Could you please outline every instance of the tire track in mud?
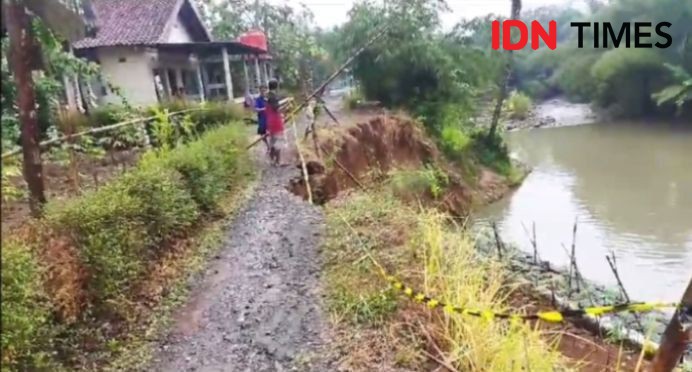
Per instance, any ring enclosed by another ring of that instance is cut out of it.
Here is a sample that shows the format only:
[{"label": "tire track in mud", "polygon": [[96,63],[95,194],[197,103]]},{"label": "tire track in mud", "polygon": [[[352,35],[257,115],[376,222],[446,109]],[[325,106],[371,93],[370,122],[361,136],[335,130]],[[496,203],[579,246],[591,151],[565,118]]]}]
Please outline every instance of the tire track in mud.
[{"label": "tire track in mud", "polygon": [[161,344],[150,371],[280,371],[284,370],[315,371],[333,370],[323,357],[310,361],[322,351],[327,339],[327,328],[320,308],[318,248],[323,227],[323,217],[320,209],[305,202],[285,189],[290,179],[296,172],[294,167],[271,167],[263,164],[264,170],[253,197],[231,223],[225,235],[224,247],[209,266],[203,278],[192,288],[190,301],[176,314],[174,328],[166,340]]}]

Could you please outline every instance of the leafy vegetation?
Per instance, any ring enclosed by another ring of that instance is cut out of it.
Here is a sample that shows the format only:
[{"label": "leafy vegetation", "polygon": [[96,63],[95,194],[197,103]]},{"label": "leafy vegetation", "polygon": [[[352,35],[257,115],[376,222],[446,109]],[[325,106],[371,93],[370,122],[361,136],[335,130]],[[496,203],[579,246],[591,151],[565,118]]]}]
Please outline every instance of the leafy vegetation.
[{"label": "leafy vegetation", "polygon": [[[484,162],[491,158],[506,158],[506,153],[495,156],[481,156],[474,152],[482,147],[484,152],[505,151],[501,146],[486,147],[482,141],[472,146],[471,142],[482,140],[481,136],[474,135],[478,130],[471,120],[480,112],[478,103],[497,92],[497,82],[504,65],[503,55],[488,48],[479,48],[475,43],[487,33],[489,46],[489,28],[485,22],[490,19],[465,21],[458,24],[453,31],[445,33],[440,28],[440,14],[447,9],[443,2],[422,0],[413,2],[401,1],[388,1],[386,5],[370,2],[359,2],[354,5],[345,24],[333,30],[332,44],[328,46],[330,53],[345,59],[345,53],[359,47],[383,27],[387,27],[385,36],[377,41],[355,60],[352,70],[353,75],[358,81],[364,98],[381,102],[385,106],[404,109],[420,119],[430,134],[437,139],[445,153],[454,160],[463,160],[469,164],[481,163],[491,166],[496,165]],[[489,140],[494,143],[503,141],[498,138]],[[505,170],[507,166],[503,165],[494,168]],[[517,107],[517,111],[522,110],[528,110],[524,107]]]},{"label": "leafy vegetation", "polygon": [[[558,30],[558,50],[541,49],[534,51],[529,49],[518,52],[518,68],[514,83],[518,88],[535,98],[541,99],[562,93],[574,101],[592,102],[620,116],[638,117],[650,115],[669,115],[677,105],[678,113],[687,116],[691,114],[689,99],[684,99],[684,74],[692,70],[692,40],[690,36],[692,20],[692,5],[688,2],[676,0],[667,0],[656,2],[645,0],[617,0],[606,3],[594,2],[589,10],[584,12],[568,6],[564,7],[553,6],[530,10],[524,15],[524,19],[536,19],[545,24],[554,18],[559,25],[567,25],[572,21],[586,21],[611,22],[616,31],[626,22],[645,21],[655,24],[665,21],[673,25],[665,29],[672,37],[672,45],[665,49],[625,48],[623,44],[618,48],[614,48],[611,41],[605,49],[600,38],[600,48],[594,48],[594,37],[603,38],[594,34],[593,27],[586,29],[583,48],[577,48],[576,32],[572,30]],[[653,34],[646,42],[656,43],[661,40],[652,27],[641,30]],[[490,44],[487,38],[482,43]]]},{"label": "leafy vegetation", "polygon": [[[53,201],[48,204],[45,221],[40,222],[38,237],[32,240],[3,242],[3,335],[2,344],[4,361],[11,370],[35,369],[41,366],[39,356],[55,359],[54,351],[60,350],[62,358],[54,362],[69,363],[69,359],[86,341],[104,348],[106,338],[117,342],[118,334],[111,331],[104,324],[119,324],[124,331],[145,314],[137,301],[138,291],[148,274],[148,268],[160,261],[209,211],[216,211],[221,197],[231,190],[237,190],[244,185],[251,171],[245,148],[247,137],[241,123],[236,123],[208,131],[196,140],[173,148],[163,147],[149,151],[136,167],[103,187],[66,202]],[[60,285],[67,282],[63,276],[77,276],[76,272],[43,272],[50,266],[38,259],[40,252],[62,247],[64,255],[73,255],[77,266],[76,271],[84,271],[86,275],[77,278],[87,295],[83,299]],[[74,302],[78,314],[69,322],[66,316],[50,317],[52,310],[60,314],[65,302]],[[50,344],[49,335],[59,333],[63,341],[60,347]],[[50,292],[44,290],[50,276],[59,287]],[[56,242],[65,242],[58,247]]]},{"label": "leafy vegetation", "polygon": [[3,371],[5,366],[13,366],[21,370],[28,370],[32,368],[46,368],[50,366],[49,360],[51,356],[42,349],[50,344],[54,335],[54,330],[49,324],[50,320],[50,307],[43,289],[41,266],[31,250],[26,244],[15,240],[7,240],[2,243],[2,292],[3,296],[2,307],[2,334],[1,338]]},{"label": "leafy vegetation", "polygon": [[514,119],[526,119],[531,109],[531,99],[526,95],[520,92],[512,92],[508,99],[507,104],[507,108],[509,112],[510,117]]},{"label": "leafy vegetation", "polygon": [[318,41],[319,33],[314,31],[313,14],[305,7],[296,10],[288,4],[274,5],[268,2],[257,3],[250,0],[224,0],[220,1],[206,0],[198,0],[205,18],[213,33],[217,38],[231,40],[251,29],[261,29],[268,35],[268,47],[276,64],[277,74],[281,81],[284,89],[295,92],[307,89],[305,85],[309,80],[322,81],[333,69],[333,61]]}]

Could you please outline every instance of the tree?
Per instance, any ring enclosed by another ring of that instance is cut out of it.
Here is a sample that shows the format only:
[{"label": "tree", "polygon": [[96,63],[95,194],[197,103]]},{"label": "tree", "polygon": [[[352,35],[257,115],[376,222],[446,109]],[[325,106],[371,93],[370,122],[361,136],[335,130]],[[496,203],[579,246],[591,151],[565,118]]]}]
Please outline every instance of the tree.
[{"label": "tree", "polygon": [[250,0],[198,0],[204,17],[214,36],[221,39],[232,39],[252,28],[260,29],[264,31],[267,37],[269,51],[276,62],[277,72],[281,78],[284,86],[289,89],[297,89],[301,87],[301,83],[309,79],[310,71],[316,69],[316,64],[327,61],[325,52],[316,41],[316,33],[313,27],[314,17],[310,10],[303,6],[299,11],[295,11],[292,7],[286,4],[280,5],[272,5],[265,1],[261,2]]},{"label": "tree", "polygon": [[[507,59],[505,63],[505,72],[502,80],[499,86],[499,92],[497,102],[492,115],[491,124],[488,134],[488,137],[492,139],[496,136],[496,133],[499,122],[502,106],[508,94],[509,83],[512,75],[513,61],[513,54],[510,49],[507,53]],[[519,19],[522,5],[520,0],[511,0],[511,19]]]},{"label": "tree", "polygon": [[17,90],[17,106],[21,128],[21,139],[23,151],[23,174],[30,193],[29,197],[31,213],[35,217],[39,217],[42,213],[42,208],[46,201],[43,181],[41,155],[39,145],[39,137],[38,118],[35,97],[31,63],[34,59],[32,52],[36,47],[36,43],[32,36],[29,17],[22,1],[18,0],[2,0],[6,13],[5,21],[10,40],[10,47],[11,65]]},{"label": "tree", "polygon": [[[40,112],[50,106],[45,102],[37,108],[35,83],[32,73],[40,63],[41,45],[37,37],[37,30],[27,12],[27,8],[31,10],[32,14],[46,24],[56,28],[72,39],[81,38],[93,31],[93,15],[88,6],[80,1],[71,1],[66,4],[55,0],[48,1],[30,0],[3,0],[2,4],[5,24],[9,38],[9,68],[6,69],[3,61],[3,83],[9,82],[10,70],[14,81],[14,86],[7,89],[3,88],[3,114],[15,108],[5,96],[5,93],[16,96],[16,108],[21,130],[20,134],[23,154],[23,174],[29,190],[29,199],[32,215],[36,217],[40,216],[45,202],[43,175],[39,140],[40,130],[39,126]],[[7,130],[4,126],[12,124],[3,118],[3,133]]]}]

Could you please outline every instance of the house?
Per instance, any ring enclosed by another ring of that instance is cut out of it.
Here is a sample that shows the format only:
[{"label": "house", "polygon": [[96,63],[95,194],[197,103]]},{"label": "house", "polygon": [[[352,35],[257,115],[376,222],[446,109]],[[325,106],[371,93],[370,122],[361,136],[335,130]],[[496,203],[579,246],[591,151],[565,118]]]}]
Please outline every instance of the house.
[{"label": "house", "polygon": [[91,102],[98,104],[123,102],[121,96],[130,104],[144,106],[178,97],[199,101],[212,100],[228,100],[241,101],[247,92],[255,92],[259,84],[267,82],[273,75],[271,61],[263,34],[256,32],[248,34],[235,41],[214,41],[191,0],[92,0],[96,29],[92,36],[71,43],[75,55],[99,63],[103,78],[79,86],[76,78],[65,78],[67,104],[79,107],[83,104],[82,95],[89,96]]}]

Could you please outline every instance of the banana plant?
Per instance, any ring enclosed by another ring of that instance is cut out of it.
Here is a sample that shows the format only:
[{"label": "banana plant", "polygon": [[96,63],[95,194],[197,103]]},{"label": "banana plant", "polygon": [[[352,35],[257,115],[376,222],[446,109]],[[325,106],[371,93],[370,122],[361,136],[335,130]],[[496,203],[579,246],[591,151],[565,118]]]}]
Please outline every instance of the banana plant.
[{"label": "banana plant", "polygon": [[666,63],[665,66],[671,73],[671,74],[676,81],[676,83],[669,86],[658,92],[653,94],[652,97],[656,101],[659,106],[665,104],[671,103],[675,104],[679,111],[680,111],[687,102],[692,102],[692,73],[686,71],[683,67]]}]

